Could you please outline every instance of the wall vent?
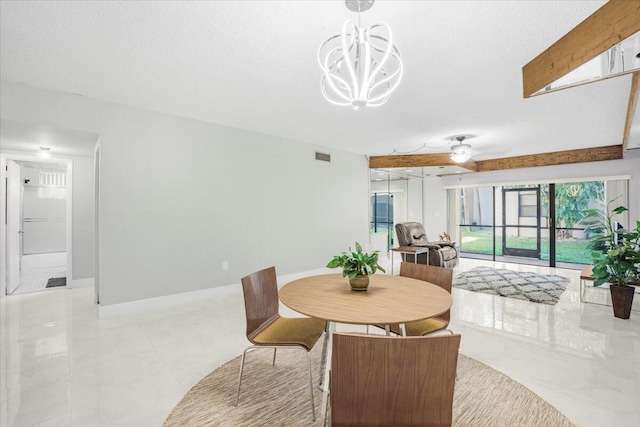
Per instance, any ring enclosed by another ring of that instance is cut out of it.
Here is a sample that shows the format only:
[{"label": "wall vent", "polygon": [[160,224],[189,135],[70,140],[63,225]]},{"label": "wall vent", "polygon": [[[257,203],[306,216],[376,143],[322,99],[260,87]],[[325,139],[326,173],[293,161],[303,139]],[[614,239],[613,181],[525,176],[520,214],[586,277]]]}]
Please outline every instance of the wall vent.
[{"label": "wall vent", "polygon": [[331,155],[329,154],[317,152],[315,152],[315,159],[318,160],[328,162],[332,161],[331,160]]}]

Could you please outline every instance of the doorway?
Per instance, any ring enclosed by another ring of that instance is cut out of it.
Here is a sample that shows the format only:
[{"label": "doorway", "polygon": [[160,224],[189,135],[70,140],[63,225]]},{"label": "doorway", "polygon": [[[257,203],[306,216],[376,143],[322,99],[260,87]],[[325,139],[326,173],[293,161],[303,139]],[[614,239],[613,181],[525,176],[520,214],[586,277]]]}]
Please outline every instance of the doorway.
[{"label": "doorway", "polygon": [[71,274],[72,172],[72,161],[63,159],[47,160],[31,156],[3,155],[3,164],[6,173],[3,200],[6,227],[3,242],[3,252],[7,255],[3,260],[6,267],[5,286],[3,290],[6,295],[12,295],[35,292],[52,289],[63,289],[72,281]]},{"label": "doorway", "polygon": [[540,188],[538,186],[531,188],[502,188],[502,252],[504,256],[510,256],[532,258],[540,258],[541,248],[540,193]]}]

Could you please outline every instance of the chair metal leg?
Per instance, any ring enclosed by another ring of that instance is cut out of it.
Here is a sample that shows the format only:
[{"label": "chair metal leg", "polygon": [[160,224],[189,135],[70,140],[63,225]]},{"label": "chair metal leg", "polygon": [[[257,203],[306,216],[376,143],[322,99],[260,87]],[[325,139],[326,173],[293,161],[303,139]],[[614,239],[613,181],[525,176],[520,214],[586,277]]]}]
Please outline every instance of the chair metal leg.
[{"label": "chair metal leg", "polygon": [[273,359],[272,366],[275,366],[276,356],[277,348],[274,348]]},{"label": "chair metal leg", "polygon": [[239,401],[239,399],[241,384],[242,375],[245,361],[245,357],[247,352],[248,351],[255,348],[255,346],[248,346],[243,352],[241,360],[241,364],[239,373],[238,382],[237,396],[235,405],[237,408]]},{"label": "chair metal leg", "polygon": [[326,426],[328,415],[328,410],[330,402],[330,392],[325,393],[327,394],[325,401],[324,409],[323,426],[324,427]]},{"label": "chair metal leg", "polygon": [[325,335],[323,341],[323,345],[322,349],[320,365],[319,380],[319,386],[320,390],[323,390],[323,381],[326,362],[327,354],[327,348],[329,336],[329,323],[328,321],[325,330]]},{"label": "chair metal leg", "polygon": [[[275,361],[277,349],[277,347],[265,346],[249,346],[243,351],[238,379],[238,386],[236,398],[236,402],[234,406],[238,406],[241,387],[241,383],[242,377],[245,361],[246,353],[251,350],[259,348],[274,348],[273,365],[275,365]],[[305,348],[299,347],[306,352],[307,357],[309,376],[309,385],[311,405],[312,412],[312,416],[314,423],[316,420],[315,409],[315,405],[313,391],[312,373],[311,366],[311,361],[309,353]]]},{"label": "chair metal leg", "polygon": [[309,381],[309,387],[311,404],[312,412],[312,416],[314,423],[316,420],[315,409],[315,405],[313,391],[312,373],[311,366],[311,361],[310,357],[309,352],[305,350],[307,357],[308,361]]}]

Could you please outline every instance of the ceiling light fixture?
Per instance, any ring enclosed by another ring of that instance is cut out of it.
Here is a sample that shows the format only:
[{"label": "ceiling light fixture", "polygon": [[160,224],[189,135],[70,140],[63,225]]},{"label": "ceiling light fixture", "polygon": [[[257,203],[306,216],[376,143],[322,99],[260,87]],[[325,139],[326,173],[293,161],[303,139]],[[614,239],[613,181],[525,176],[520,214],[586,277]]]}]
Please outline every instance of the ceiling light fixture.
[{"label": "ceiling light fixture", "polygon": [[472,154],[472,148],[469,144],[465,144],[461,143],[467,138],[464,136],[458,136],[453,138],[460,143],[451,147],[452,152],[450,157],[454,162],[459,163],[463,163],[467,161],[471,158]]},{"label": "ceiling light fixture", "polygon": [[52,153],[50,147],[39,147],[39,154],[38,152],[39,157],[47,159],[52,157]]},{"label": "ceiling light fixture", "polygon": [[341,34],[334,35],[323,42],[318,50],[318,61],[324,73],[321,82],[321,91],[325,98],[334,105],[351,106],[355,109],[366,106],[379,106],[386,102],[401,80],[403,69],[400,52],[394,45],[390,27],[384,23],[374,24],[368,27],[362,27],[360,21],[360,13],[372,7],[374,0],[345,0],[346,7],[350,10],[358,12],[358,24],[349,20],[344,23]]}]

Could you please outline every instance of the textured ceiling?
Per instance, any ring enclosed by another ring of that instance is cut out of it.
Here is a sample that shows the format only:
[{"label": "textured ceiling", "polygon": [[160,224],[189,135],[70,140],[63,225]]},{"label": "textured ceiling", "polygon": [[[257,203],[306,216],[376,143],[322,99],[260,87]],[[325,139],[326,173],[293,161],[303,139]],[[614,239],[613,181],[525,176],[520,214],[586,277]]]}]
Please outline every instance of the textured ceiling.
[{"label": "textured ceiling", "polygon": [[621,144],[631,79],[630,75],[523,100],[521,68],[602,5],[604,1],[377,1],[372,9],[362,14],[363,25],[382,21],[390,24],[406,70],[401,84],[385,106],[358,110],[328,104],[319,92],[320,72],[315,53],[322,40],[339,32],[344,20],[358,17],[346,9],[343,1],[337,1],[83,2],[0,1],[0,78],[148,109],[370,155],[413,151],[426,144],[418,153],[449,151],[448,137],[458,134],[471,134],[475,160],[586,147]]}]

